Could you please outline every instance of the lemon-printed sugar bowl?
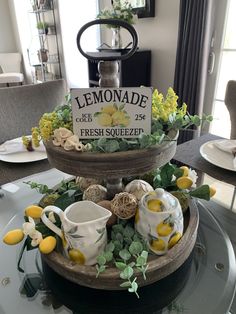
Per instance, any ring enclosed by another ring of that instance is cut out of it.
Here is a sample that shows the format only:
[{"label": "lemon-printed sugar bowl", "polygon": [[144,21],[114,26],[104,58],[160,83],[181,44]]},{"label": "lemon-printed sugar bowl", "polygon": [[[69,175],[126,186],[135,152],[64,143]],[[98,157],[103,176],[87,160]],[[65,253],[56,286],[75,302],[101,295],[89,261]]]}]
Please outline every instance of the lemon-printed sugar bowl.
[{"label": "lemon-printed sugar bowl", "polygon": [[154,191],[146,193],[141,199],[139,204],[139,208],[136,214],[135,221],[135,227],[138,232],[148,241],[148,245],[151,251],[158,255],[163,255],[179,241],[182,236],[183,232],[183,216],[181,207],[179,201],[171,194],[159,188]]}]

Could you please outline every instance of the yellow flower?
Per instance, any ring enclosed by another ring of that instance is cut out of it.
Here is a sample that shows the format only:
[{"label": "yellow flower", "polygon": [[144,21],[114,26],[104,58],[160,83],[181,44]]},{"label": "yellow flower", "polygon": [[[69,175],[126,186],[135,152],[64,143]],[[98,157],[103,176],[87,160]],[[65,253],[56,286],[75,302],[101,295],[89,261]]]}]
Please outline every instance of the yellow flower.
[{"label": "yellow flower", "polygon": [[177,112],[177,103],[178,97],[175,93],[171,86],[168,90],[165,100],[161,93],[158,93],[158,91],[156,88],[153,93],[152,104],[152,115],[154,119],[161,119],[165,122],[167,122],[169,118],[170,115]]}]

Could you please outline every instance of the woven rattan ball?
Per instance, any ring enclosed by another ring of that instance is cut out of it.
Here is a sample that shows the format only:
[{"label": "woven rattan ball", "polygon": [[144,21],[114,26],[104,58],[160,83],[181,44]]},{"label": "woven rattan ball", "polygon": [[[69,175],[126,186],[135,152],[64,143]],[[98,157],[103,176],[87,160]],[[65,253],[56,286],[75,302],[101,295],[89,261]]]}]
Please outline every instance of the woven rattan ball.
[{"label": "woven rattan ball", "polygon": [[111,202],[111,208],[115,215],[122,219],[128,219],[134,216],[135,215],[138,204],[137,199],[134,195],[127,192],[122,192],[120,193],[115,195],[115,196]]}]

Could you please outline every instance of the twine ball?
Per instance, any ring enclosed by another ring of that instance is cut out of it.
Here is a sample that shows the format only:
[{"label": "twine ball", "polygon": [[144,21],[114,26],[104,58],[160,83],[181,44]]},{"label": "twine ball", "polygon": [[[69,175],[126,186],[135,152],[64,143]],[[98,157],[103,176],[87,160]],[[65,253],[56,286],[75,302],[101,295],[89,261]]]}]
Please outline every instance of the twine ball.
[{"label": "twine ball", "polygon": [[134,216],[135,215],[138,204],[137,198],[134,195],[127,192],[122,192],[120,193],[115,195],[111,202],[111,209],[114,213],[117,216],[122,219],[128,219]]},{"label": "twine ball", "polygon": [[101,184],[102,182],[101,180],[93,178],[77,177],[76,180],[76,184],[78,184],[78,185],[81,190],[81,191],[85,191],[90,185]]},{"label": "twine ball", "polygon": [[83,196],[83,200],[87,200],[91,201],[95,203],[97,203],[101,201],[106,199],[107,197],[107,189],[101,185],[97,184],[93,184],[95,185],[90,185],[84,192]]}]

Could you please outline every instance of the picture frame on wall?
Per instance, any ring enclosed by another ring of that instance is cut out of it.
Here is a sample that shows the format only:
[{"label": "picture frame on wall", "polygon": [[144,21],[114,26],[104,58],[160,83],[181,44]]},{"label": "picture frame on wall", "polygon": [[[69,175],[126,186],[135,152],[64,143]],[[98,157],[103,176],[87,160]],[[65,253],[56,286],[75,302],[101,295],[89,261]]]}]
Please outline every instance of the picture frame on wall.
[{"label": "picture frame on wall", "polygon": [[[130,3],[133,8],[133,10],[134,14],[137,14],[138,18],[142,18],[155,17],[155,0],[122,0],[122,1]],[[113,0],[112,0],[112,4],[113,2]]]}]

